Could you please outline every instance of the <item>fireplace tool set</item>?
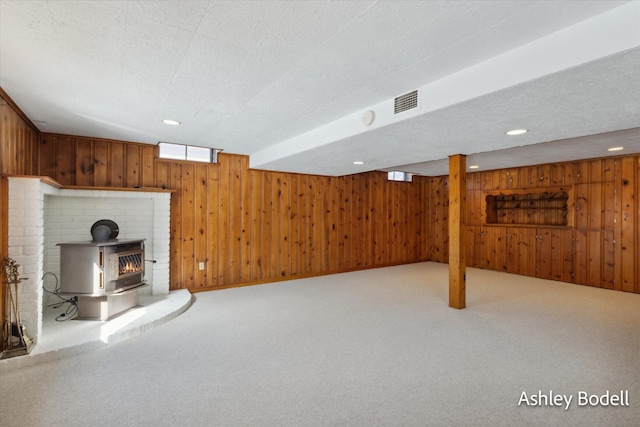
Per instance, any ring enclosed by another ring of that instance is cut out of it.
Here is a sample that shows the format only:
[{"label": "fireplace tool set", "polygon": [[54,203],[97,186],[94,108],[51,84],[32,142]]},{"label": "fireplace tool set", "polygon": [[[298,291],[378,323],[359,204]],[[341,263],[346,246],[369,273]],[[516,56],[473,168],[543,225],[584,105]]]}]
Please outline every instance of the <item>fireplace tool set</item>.
[{"label": "fireplace tool set", "polygon": [[23,281],[28,279],[19,277],[19,269],[20,265],[14,260],[7,257],[4,261],[4,267],[7,280],[4,282],[5,286],[5,297],[6,301],[5,314],[5,319],[2,329],[2,358],[8,358],[28,354],[31,350],[33,345],[33,341],[28,335],[20,316],[18,296],[19,292],[19,284]]}]

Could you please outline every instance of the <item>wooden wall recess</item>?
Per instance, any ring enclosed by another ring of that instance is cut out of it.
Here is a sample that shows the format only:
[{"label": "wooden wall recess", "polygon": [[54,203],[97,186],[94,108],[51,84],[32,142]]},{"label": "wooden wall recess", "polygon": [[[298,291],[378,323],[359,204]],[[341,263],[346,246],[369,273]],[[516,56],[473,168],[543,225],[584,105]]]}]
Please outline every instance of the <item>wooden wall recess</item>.
[{"label": "wooden wall recess", "polygon": [[485,224],[492,224],[526,226],[573,226],[573,204],[572,191],[570,187],[548,187],[532,189],[487,191],[484,192],[483,202],[485,214]]}]

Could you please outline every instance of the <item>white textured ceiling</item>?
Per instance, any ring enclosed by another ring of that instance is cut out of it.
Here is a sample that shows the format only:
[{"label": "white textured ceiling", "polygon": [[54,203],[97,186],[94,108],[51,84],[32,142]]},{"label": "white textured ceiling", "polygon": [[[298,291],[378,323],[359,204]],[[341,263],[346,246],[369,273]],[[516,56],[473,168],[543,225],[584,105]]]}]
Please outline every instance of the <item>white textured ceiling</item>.
[{"label": "white textured ceiling", "polygon": [[[603,140],[584,136],[640,127],[640,1],[599,1],[10,1],[0,0],[0,85],[42,131],[152,143],[163,141],[221,148],[227,152],[249,154],[254,167],[315,174],[340,175],[375,169],[404,169],[426,174],[446,173],[446,156],[458,153],[469,154],[486,169],[516,165],[515,147],[564,140],[541,149],[523,151],[530,162],[541,163],[607,155]],[[393,97],[418,88],[421,100],[418,109],[393,116]],[[639,138],[625,138],[625,153],[640,152]],[[518,126],[532,130],[522,137],[506,137],[503,132]],[[375,111],[375,122],[367,128],[359,119],[366,110]],[[183,123],[175,128],[160,123],[167,117]],[[354,167],[354,159],[367,162]]]}]

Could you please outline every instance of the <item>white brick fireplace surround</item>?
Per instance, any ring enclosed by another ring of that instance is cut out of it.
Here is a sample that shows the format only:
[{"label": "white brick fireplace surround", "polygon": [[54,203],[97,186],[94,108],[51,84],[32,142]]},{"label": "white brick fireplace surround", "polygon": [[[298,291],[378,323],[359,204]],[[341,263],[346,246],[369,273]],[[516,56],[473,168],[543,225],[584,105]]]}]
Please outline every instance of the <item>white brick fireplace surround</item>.
[{"label": "white brick fireplace surround", "polygon": [[36,177],[9,177],[8,235],[9,257],[14,258],[21,267],[20,274],[28,279],[19,285],[20,314],[30,336],[38,340],[42,333],[43,306],[46,299],[43,295],[43,283],[52,290],[56,282],[48,275],[44,283],[43,275],[49,271],[59,277],[59,248],[56,243],[74,241],[90,241],[92,237],[90,231],[92,224],[101,219],[113,219],[119,226],[119,239],[145,239],[145,256],[147,260],[156,260],[156,263],[146,263],[145,279],[150,286],[139,292],[165,296],[169,291],[169,266],[170,192],[67,189],[59,188]]}]

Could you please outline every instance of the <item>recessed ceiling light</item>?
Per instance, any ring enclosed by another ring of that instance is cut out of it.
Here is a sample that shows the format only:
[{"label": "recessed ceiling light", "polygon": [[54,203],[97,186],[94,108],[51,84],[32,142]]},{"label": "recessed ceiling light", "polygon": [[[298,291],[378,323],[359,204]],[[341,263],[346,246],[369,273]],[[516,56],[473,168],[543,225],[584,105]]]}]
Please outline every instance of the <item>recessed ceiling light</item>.
[{"label": "recessed ceiling light", "polygon": [[513,130],[507,131],[506,134],[512,136],[516,135],[520,135],[528,132],[528,130],[526,129],[515,129]]},{"label": "recessed ceiling light", "polygon": [[480,167],[477,165],[471,165],[470,164],[469,169],[477,169]]},{"label": "recessed ceiling light", "polygon": [[360,161],[354,161],[353,164],[356,165],[362,165],[366,162]]},{"label": "recessed ceiling light", "polygon": [[165,124],[174,126],[182,124],[181,123],[181,122],[174,120],[169,119],[165,119],[161,121]]},{"label": "recessed ceiling light", "polygon": [[612,147],[607,150],[609,151],[620,151],[624,149],[624,147],[620,146],[616,147]]}]

